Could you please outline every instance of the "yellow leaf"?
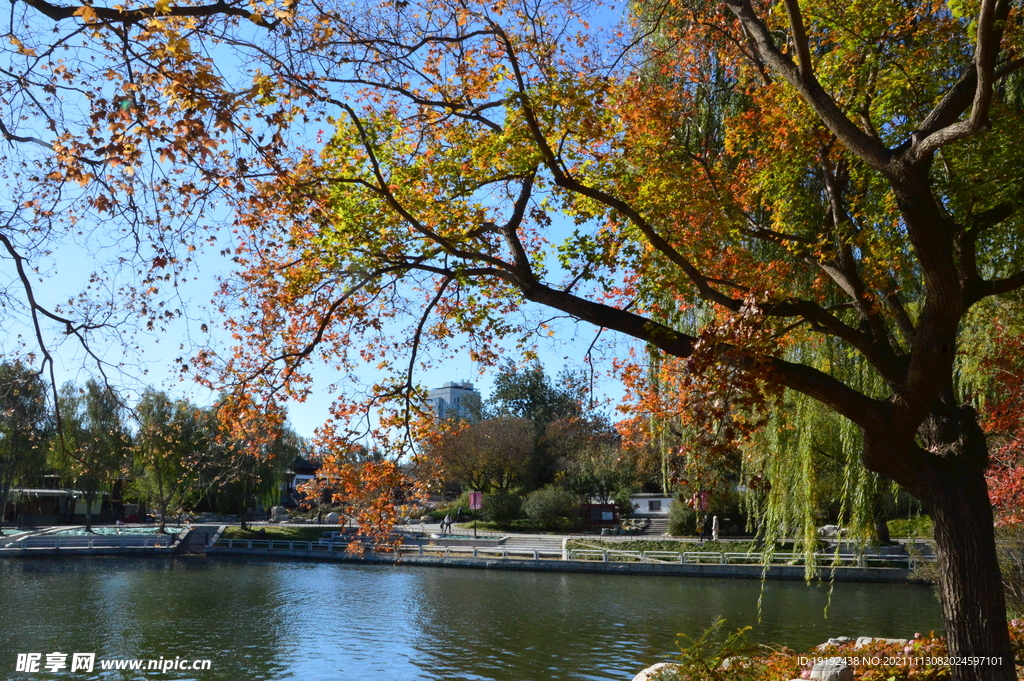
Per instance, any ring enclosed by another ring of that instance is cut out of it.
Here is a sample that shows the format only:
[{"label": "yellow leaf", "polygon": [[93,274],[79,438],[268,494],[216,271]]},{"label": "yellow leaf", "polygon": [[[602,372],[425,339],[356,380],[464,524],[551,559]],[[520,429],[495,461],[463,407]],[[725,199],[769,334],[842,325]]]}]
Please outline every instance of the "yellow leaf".
[{"label": "yellow leaf", "polygon": [[97,14],[93,7],[87,5],[83,5],[74,12],[74,16],[80,16],[86,24],[97,20]]}]

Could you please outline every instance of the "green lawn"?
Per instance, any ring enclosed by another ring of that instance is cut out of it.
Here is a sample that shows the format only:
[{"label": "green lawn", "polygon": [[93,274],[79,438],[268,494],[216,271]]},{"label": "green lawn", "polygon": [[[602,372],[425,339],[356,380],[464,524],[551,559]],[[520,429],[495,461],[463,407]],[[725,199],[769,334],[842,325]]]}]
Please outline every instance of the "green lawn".
[{"label": "green lawn", "polygon": [[611,542],[598,540],[574,540],[567,542],[567,549],[585,549],[631,551],[705,552],[728,552],[732,553],[747,552],[753,547],[753,542],[718,542],[706,541],[702,543],[664,540],[636,540]]},{"label": "green lawn", "polygon": [[930,538],[933,536],[933,529],[932,522],[929,516],[924,515],[914,517],[889,520],[887,523],[891,538],[913,537]]},{"label": "green lawn", "polygon": [[[527,519],[517,519],[508,527],[501,526],[494,522],[481,520],[475,521],[477,530],[496,531],[500,532],[507,531],[522,533],[540,533],[563,534],[571,530],[544,530],[531,520]],[[470,521],[463,523],[454,525],[453,527],[470,531],[474,528],[474,521]]]},{"label": "green lawn", "polygon": [[[249,529],[244,532],[237,527],[228,527],[220,537],[224,539],[259,539],[293,541],[316,541],[326,537],[324,527],[284,526],[269,526],[256,529]],[[260,529],[266,530],[264,534],[260,535]]]}]

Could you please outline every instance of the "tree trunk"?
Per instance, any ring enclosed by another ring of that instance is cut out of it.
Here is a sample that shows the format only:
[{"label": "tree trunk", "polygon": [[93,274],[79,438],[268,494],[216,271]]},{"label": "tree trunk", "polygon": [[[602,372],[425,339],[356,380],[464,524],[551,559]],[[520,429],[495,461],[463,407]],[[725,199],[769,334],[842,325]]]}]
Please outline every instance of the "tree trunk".
[{"label": "tree trunk", "polygon": [[10,486],[4,485],[0,491],[0,536],[3,536],[2,528],[5,517],[6,506],[10,493]]},{"label": "tree trunk", "polygon": [[933,520],[938,561],[938,583],[950,656],[1001,656],[1003,665],[957,665],[952,668],[954,681],[1014,681],[1016,677],[1007,625],[1003,588],[995,547],[992,512],[983,475],[978,469],[965,470],[966,466],[950,465],[947,469],[938,471],[933,497],[926,504]]},{"label": "tree trunk", "polygon": [[248,530],[249,526],[247,522],[247,514],[249,498],[248,488],[248,484],[246,483],[242,497],[242,507],[239,514],[240,520],[240,531],[244,532]]},{"label": "tree trunk", "polygon": [[[890,545],[892,543],[887,522],[887,512],[884,492],[880,489],[876,489],[874,493],[873,507],[872,510],[877,541],[882,546]],[[878,485],[882,485],[882,481],[879,481]]]},{"label": "tree trunk", "polygon": [[85,504],[85,532],[92,532],[92,526],[91,509],[94,493],[87,492],[84,496]]},{"label": "tree trunk", "polygon": [[927,418],[919,432],[924,449],[918,465],[915,495],[923,502],[933,521],[938,565],[938,587],[942,604],[949,655],[955,657],[985,657],[984,664],[958,664],[951,667],[953,681],[1015,681],[1016,676],[1007,623],[1003,587],[996,553],[992,510],[983,473],[988,459],[985,438],[971,408],[953,408]]},{"label": "tree trunk", "polygon": [[165,500],[161,499],[159,503],[160,515],[160,522],[158,530],[158,533],[166,533],[166,525],[167,511],[168,505]]}]

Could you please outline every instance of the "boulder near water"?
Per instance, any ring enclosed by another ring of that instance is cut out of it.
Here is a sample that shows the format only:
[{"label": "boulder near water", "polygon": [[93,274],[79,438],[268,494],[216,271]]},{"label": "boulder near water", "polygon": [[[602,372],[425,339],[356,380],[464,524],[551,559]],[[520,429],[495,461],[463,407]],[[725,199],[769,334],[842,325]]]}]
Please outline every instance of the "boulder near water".
[{"label": "boulder near water", "polygon": [[663,672],[668,672],[678,667],[678,665],[671,663],[658,663],[643,670],[634,677],[632,681],[657,681]]},{"label": "boulder near water", "polygon": [[830,646],[840,646],[852,643],[854,643],[854,639],[844,636],[837,637],[831,638],[826,642],[815,647],[819,651],[823,651]]},{"label": "boulder near water", "polygon": [[813,681],[853,681],[854,675],[852,667],[846,664],[846,659],[842,657],[832,657],[815,663],[811,671],[809,678]]},{"label": "boulder near water", "polygon": [[854,648],[861,648],[873,643],[892,644],[906,645],[909,642],[908,639],[898,638],[875,638],[864,636],[857,638]]}]

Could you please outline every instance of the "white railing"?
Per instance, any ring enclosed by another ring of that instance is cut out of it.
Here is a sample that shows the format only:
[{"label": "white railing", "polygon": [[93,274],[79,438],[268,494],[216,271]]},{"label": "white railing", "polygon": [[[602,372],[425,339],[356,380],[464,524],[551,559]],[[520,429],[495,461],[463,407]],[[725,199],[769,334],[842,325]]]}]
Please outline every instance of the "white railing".
[{"label": "white railing", "polygon": [[524,547],[507,547],[501,546],[485,547],[441,546],[429,545],[402,545],[396,548],[400,554],[422,555],[459,556],[524,560],[562,560],[563,552],[559,549],[543,549]]},{"label": "white railing", "polygon": [[0,550],[6,550],[72,549],[119,548],[167,548],[171,546],[172,542],[170,537],[142,537],[120,536],[93,537],[71,536],[42,536],[22,539],[4,544],[0,543]]},{"label": "white railing", "polygon": [[[637,562],[694,564],[763,565],[765,560],[762,553],[726,552],[618,551],[612,550],[572,549],[567,552],[569,560],[597,560],[605,562]],[[930,557],[870,555],[860,554],[838,554],[820,552],[814,555],[818,565],[824,567],[836,566],[857,567],[892,567],[913,568],[917,563],[935,561]],[[768,563],[772,565],[805,565],[807,556],[802,553],[786,553],[778,552],[771,555]]]},{"label": "white railing", "polygon": [[[553,550],[512,547],[473,547],[426,545],[400,545],[393,547],[387,547],[387,552],[396,553],[400,555],[431,555],[477,557],[493,557],[505,559],[525,559],[540,560],[561,559],[563,554],[562,550]],[[292,541],[257,539],[219,539],[214,543],[214,547],[260,549],[272,549],[343,552],[349,548],[347,544],[328,540],[312,541]]]},{"label": "white railing", "polygon": [[[561,560],[677,564],[762,565],[764,559],[761,553],[716,552],[628,551],[622,550],[572,549],[567,551],[516,547],[477,547],[426,545],[400,545],[387,548],[386,552],[400,555],[455,556],[520,560]],[[847,554],[817,553],[816,558],[819,566],[880,567],[893,567],[912,568],[919,562],[930,562],[935,558],[927,557]],[[315,542],[249,539],[220,539],[213,546],[232,548],[271,549],[343,552],[347,550],[347,544],[325,540]],[[773,553],[770,558],[770,565],[804,565],[807,557],[801,553]]]}]

